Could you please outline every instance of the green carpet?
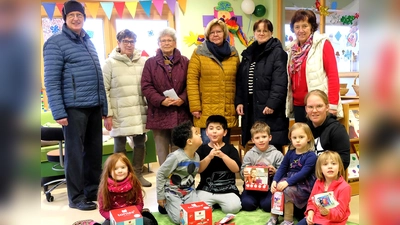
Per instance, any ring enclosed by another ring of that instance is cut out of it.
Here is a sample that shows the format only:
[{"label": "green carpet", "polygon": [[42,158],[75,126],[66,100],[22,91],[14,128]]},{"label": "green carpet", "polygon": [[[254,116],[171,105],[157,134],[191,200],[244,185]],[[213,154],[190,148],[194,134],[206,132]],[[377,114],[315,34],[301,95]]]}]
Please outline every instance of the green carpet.
[{"label": "green carpet", "polygon": [[[265,212],[260,209],[258,209],[258,210],[250,212],[246,211],[240,211],[232,221],[233,223],[234,221],[236,225],[265,225],[268,220],[270,216],[270,213]],[[173,225],[173,224],[169,219],[168,215],[163,215],[157,212],[152,213],[157,220],[159,225]],[[216,222],[222,219],[226,214],[225,214],[219,209],[213,211],[213,222]],[[347,222],[347,225],[358,225],[357,223]],[[280,218],[281,222],[282,218]]]}]

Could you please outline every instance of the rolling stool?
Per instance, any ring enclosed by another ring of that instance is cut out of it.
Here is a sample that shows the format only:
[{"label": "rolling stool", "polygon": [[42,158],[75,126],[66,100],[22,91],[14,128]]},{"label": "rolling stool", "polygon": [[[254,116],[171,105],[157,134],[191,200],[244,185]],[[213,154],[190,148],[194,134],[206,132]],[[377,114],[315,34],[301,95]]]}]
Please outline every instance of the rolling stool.
[{"label": "rolling stool", "polygon": [[[59,148],[51,151],[47,152],[47,158],[49,162],[55,162],[56,164],[52,166],[52,170],[57,171],[64,171],[64,158],[63,143],[64,137],[62,128],[46,127],[41,127],[41,140],[52,141],[59,141]],[[63,184],[66,184],[66,180],[64,177],[63,179],[59,179],[48,182],[43,185],[44,193],[46,195],[46,199],[49,203],[54,201],[54,197],[51,195],[51,191],[52,191],[59,186]],[[49,189],[48,185],[52,185],[50,184],[55,184],[54,186]]]}]

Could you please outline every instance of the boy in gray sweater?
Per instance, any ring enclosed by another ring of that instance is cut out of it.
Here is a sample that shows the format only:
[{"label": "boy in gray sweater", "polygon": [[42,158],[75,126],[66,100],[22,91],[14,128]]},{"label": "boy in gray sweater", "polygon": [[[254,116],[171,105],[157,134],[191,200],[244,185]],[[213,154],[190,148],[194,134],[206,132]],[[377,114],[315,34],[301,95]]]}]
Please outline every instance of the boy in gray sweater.
[{"label": "boy in gray sweater", "polygon": [[180,205],[183,204],[199,201],[195,188],[195,177],[199,169],[200,163],[200,159],[196,151],[202,143],[202,140],[200,135],[190,121],[188,121],[179,125],[172,130],[172,142],[180,148],[168,155],[166,161],[162,164],[157,173],[156,180],[157,198],[160,213],[165,214],[167,213],[174,224],[179,224],[180,212]]},{"label": "boy in gray sweater", "polygon": [[[269,145],[270,140],[271,142],[272,137],[270,133],[270,128],[265,122],[261,122],[257,121],[259,122],[255,122],[250,131],[253,143],[256,145],[248,151],[245,155],[243,161],[240,172],[241,177],[244,181],[244,170],[246,166],[264,166],[268,167],[268,182],[270,186],[273,176],[279,167],[284,157],[282,153],[276,149],[273,145]],[[271,200],[272,194],[270,190],[264,191],[246,190],[244,185],[244,189],[241,196],[242,210],[249,211],[254,211],[259,207],[267,212],[271,212]]]}]

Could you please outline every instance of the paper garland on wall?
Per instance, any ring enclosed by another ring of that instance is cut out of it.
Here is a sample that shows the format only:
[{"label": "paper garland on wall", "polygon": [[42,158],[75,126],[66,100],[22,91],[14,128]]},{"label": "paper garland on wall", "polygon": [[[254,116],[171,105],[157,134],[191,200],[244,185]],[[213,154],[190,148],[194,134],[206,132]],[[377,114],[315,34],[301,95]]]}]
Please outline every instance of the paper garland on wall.
[{"label": "paper garland on wall", "polygon": [[[203,27],[206,27],[208,23],[212,20],[216,18],[220,18],[224,20],[227,25],[229,31],[229,35],[227,39],[231,46],[235,46],[234,37],[235,35],[243,45],[247,47],[248,45],[248,40],[246,36],[243,32],[241,27],[242,27],[242,16],[235,16],[234,11],[232,7],[230,2],[226,1],[220,1],[214,9],[214,15],[203,15]],[[195,34],[190,30],[189,36],[184,36],[184,42],[189,46],[194,45],[192,44],[198,45],[202,43],[205,39],[204,35]]]},{"label": "paper garland on wall", "polygon": [[[123,2],[118,1],[112,2],[92,2],[82,3],[87,10],[88,15],[92,18],[96,18],[99,7],[101,7],[105,13],[108,19],[111,19],[113,8],[115,8],[119,17],[122,18],[123,12],[126,6],[133,19],[136,13],[137,5],[139,3],[145,12],[148,17],[150,17],[151,6],[153,4],[160,16],[162,12],[164,4],[164,0],[141,0],[136,2],[130,1]],[[59,3],[44,2],[42,5],[48,17],[52,20],[54,13],[56,6],[60,13],[62,13],[63,3]],[[178,4],[183,14],[185,14],[186,8],[187,0],[166,0],[168,7],[172,14],[175,14],[175,5]]]}]

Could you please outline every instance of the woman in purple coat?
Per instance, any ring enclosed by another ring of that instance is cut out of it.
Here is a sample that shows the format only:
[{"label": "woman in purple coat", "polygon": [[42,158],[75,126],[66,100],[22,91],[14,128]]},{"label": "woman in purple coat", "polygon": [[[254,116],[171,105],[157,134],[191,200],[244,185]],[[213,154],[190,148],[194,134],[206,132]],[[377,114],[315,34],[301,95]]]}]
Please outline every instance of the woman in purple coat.
[{"label": "woman in purple coat", "polygon": [[[159,48],[155,56],[148,59],[145,64],[143,71],[141,83],[142,91],[147,100],[148,104],[147,119],[146,128],[152,130],[153,132],[159,164],[162,165],[170,151],[176,150],[178,147],[173,145],[171,136],[172,128],[181,123],[192,119],[189,109],[186,89],[186,85],[188,62],[188,58],[182,55],[176,47],[176,37],[175,30],[171,28],[167,28],[160,32],[158,40]],[[177,95],[164,94],[164,92],[172,89]]]}]

